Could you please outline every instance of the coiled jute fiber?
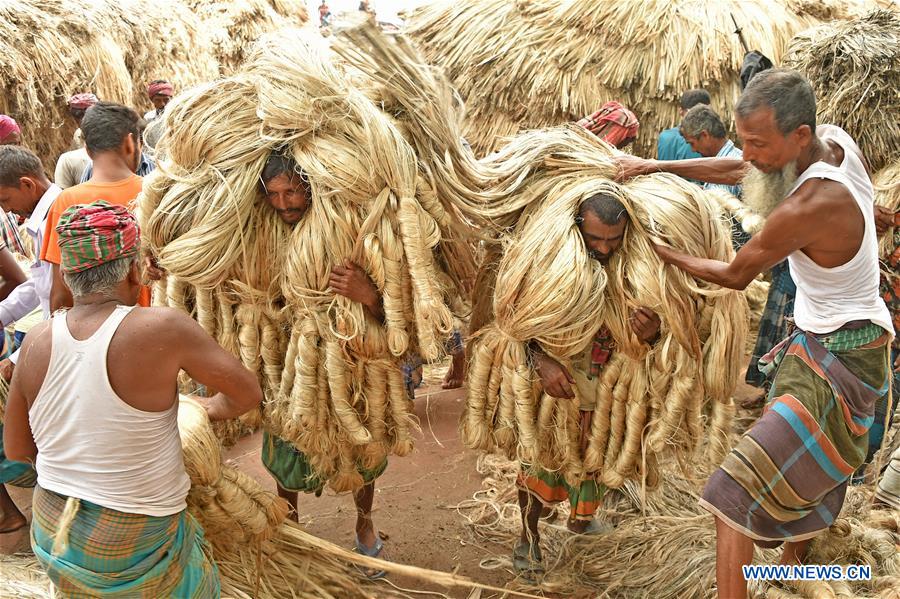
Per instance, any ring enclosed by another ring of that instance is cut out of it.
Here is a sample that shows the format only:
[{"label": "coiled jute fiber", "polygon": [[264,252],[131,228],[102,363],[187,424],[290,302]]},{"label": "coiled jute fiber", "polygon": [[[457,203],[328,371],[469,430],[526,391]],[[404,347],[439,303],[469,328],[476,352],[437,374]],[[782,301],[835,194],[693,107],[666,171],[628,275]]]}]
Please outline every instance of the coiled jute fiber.
[{"label": "coiled jute fiber", "polygon": [[[654,472],[654,460],[669,447],[684,457],[697,448],[707,419],[716,443],[710,444],[709,458],[716,463],[727,452],[733,406],[729,397],[737,381],[747,324],[746,303],[742,294],[698,282],[679,270],[663,266],[650,246],[651,238],[694,254],[722,260],[732,258],[729,230],[715,199],[695,186],[668,175],[653,175],[620,186],[614,183],[613,149],[576,126],[522,133],[493,155],[477,162],[460,144],[460,115],[440,74],[426,68],[402,38],[388,40],[362,28],[345,34],[353,46],[336,45],[334,49],[376,83],[378,97],[404,127],[443,204],[453,207],[500,251],[495,284],[475,289],[476,304],[482,293],[493,298],[493,321],[478,332],[470,358],[467,407],[462,423],[463,440],[472,448],[495,449],[577,479],[589,471],[611,486],[621,486],[626,478]],[[566,363],[593,339],[602,323],[610,328],[619,347],[605,374],[603,398],[598,402],[590,447],[584,457],[578,452],[577,408],[572,402],[541,398],[535,387],[537,378],[526,359],[525,344],[535,340],[547,353]],[[619,252],[606,269],[589,258],[574,220],[581,201],[600,191],[616,196],[627,206],[633,223]],[[643,306],[654,309],[663,318],[663,338],[651,349],[637,342],[627,323],[631,310]]]},{"label": "coiled jute fiber", "polygon": [[[339,492],[363,485],[356,463],[374,467],[388,454],[405,455],[412,450],[413,421],[399,366],[405,353],[415,351],[430,361],[440,356],[453,324],[451,300],[463,272],[474,272],[473,258],[464,243],[448,249],[459,228],[419,174],[417,156],[396,124],[321,48],[288,29],[261,40],[236,75],[183,93],[167,108],[159,168],[147,180],[139,203],[146,245],[169,275],[156,287],[157,302],[189,312],[247,367],[258,373],[266,395],[267,428],[305,452],[318,472]],[[266,158],[275,151],[291,154],[309,181],[312,202],[303,220],[293,228],[283,224],[260,195],[259,179]],[[384,322],[376,322],[357,304],[328,290],[330,269],[349,259],[363,267],[383,297]]]}]

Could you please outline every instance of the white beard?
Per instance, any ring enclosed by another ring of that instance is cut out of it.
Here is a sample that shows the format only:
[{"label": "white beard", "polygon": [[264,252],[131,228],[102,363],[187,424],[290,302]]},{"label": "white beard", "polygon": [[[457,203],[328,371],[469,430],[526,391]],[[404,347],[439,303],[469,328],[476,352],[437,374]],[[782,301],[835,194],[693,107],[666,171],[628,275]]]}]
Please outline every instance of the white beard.
[{"label": "white beard", "polygon": [[755,213],[765,218],[784,200],[798,178],[796,161],[792,161],[776,173],[765,173],[755,168],[742,180],[742,202]]}]

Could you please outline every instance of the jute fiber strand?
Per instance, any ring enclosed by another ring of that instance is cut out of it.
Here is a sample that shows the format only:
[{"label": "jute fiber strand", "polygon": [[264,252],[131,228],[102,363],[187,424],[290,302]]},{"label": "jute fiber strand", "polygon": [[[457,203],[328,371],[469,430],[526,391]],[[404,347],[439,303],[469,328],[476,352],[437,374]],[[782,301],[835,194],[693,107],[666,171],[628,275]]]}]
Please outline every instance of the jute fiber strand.
[{"label": "jute fiber strand", "polygon": [[217,67],[199,22],[183,4],[175,0],[131,0],[124,2],[75,0],[71,1],[2,0],[0,7],[0,80],[5,91],[0,100],[0,112],[16,119],[23,130],[23,144],[34,150],[51,173],[58,154],[70,149],[76,124],[67,114],[66,99],[74,93],[92,92],[102,99],[149,109],[150,104],[145,87],[152,79],[165,78],[182,87],[207,80],[217,74]]},{"label": "jute fiber strand", "polygon": [[[703,480],[692,480],[676,469],[666,466],[661,473],[667,483],[652,491],[638,482],[629,480],[620,490],[608,492],[596,517],[615,526],[612,532],[600,535],[573,535],[564,530],[564,520],[540,520],[545,576],[533,583],[519,577],[513,584],[513,588],[562,596],[601,596],[615,599],[650,598],[674,599],[715,597],[715,526],[713,517],[697,505]],[[885,590],[896,584],[897,550],[889,545],[898,541],[895,512],[870,509],[871,487],[850,487],[842,515],[831,529],[813,541],[806,564],[871,564],[873,581],[851,583],[854,597],[891,597]],[[494,454],[479,457],[478,470],[485,478],[480,489],[470,499],[453,506],[465,520],[487,555],[482,563],[509,564],[509,549],[519,538],[522,527],[515,480],[521,466]],[[754,564],[776,564],[781,550],[761,549],[755,553]],[[751,587],[751,598],[765,598],[766,587]],[[811,594],[795,595],[788,596],[817,597]]]},{"label": "jute fiber strand", "polygon": [[[705,434],[721,440],[708,455],[715,462],[727,452],[731,418],[730,395],[737,381],[747,326],[746,302],[740,293],[698,282],[682,271],[662,265],[650,245],[652,239],[695,255],[728,261],[733,255],[728,229],[717,204],[700,189],[670,175],[653,175],[620,186],[606,179],[610,149],[587,134],[575,134],[586,142],[582,154],[559,155],[545,150],[545,165],[530,172],[522,191],[542,200],[529,203],[505,245],[493,294],[494,321],[479,332],[471,358],[467,407],[461,423],[464,442],[472,448],[501,450],[510,457],[563,473],[573,482],[592,475],[609,486],[620,487],[628,477],[643,475],[655,482],[655,455],[671,449],[691,456]],[[592,422],[588,450],[580,455],[577,402],[541,397],[537,376],[525,355],[529,340],[566,366],[589,345],[602,325],[607,327],[618,344],[613,359],[602,374]],[[575,221],[580,203],[600,191],[618,198],[627,208],[631,221],[622,245],[605,268],[589,257]],[[639,342],[627,322],[632,309],[649,307],[662,317],[661,337],[652,348]],[[555,145],[554,136],[572,135],[575,131],[562,129],[513,139],[505,151],[519,143]],[[711,431],[704,433],[708,419]]]},{"label": "jute fiber strand", "polygon": [[[167,304],[189,312],[228,349],[259,375],[266,394],[267,427],[305,452],[318,472],[339,492],[363,485],[356,463],[375,466],[388,454],[407,455],[412,449],[413,420],[399,367],[402,356],[414,350],[430,361],[440,356],[455,319],[449,302],[466,270],[474,271],[471,255],[441,248],[459,226],[448,217],[429,186],[422,184],[415,152],[393,120],[317,45],[288,29],[262,38],[241,69],[231,77],[186,91],[167,108],[159,169],[148,178],[139,205],[146,246],[167,272],[167,281],[156,286]],[[310,183],[311,203],[302,221],[293,228],[282,223],[260,194],[259,179],[266,159],[273,151],[290,152]],[[331,268],[350,259],[364,269],[383,297],[384,322],[376,322],[360,305],[328,290]]]},{"label": "jute fiber strand", "polygon": [[750,47],[759,50],[778,64],[792,35],[817,21],[799,17],[777,0],[725,0],[717,3],[694,0],[665,0],[610,2],[603,0],[544,0],[523,3],[516,0],[441,0],[416,9],[407,22],[407,30],[430,62],[444,69],[464,99],[468,110],[466,137],[480,157],[502,146],[502,139],[524,129],[557,125],[594,113],[607,100],[618,100],[633,110],[642,126],[634,150],[638,155],[653,156],[659,131],[679,124],[678,101],[683,91],[702,86],[711,92],[713,106],[727,123],[732,122],[733,107],[740,92],[739,73],[744,54],[730,16],[734,14]]},{"label": "jute fiber strand", "polygon": [[[186,4],[195,11],[201,21],[210,31],[210,41],[222,74],[230,74],[240,66],[253,43],[263,34],[286,27],[299,27],[308,21],[308,14],[305,5],[301,2],[276,2],[269,0],[243,0],[225,3],[208,0],[187,0]],[[320,37],[317,31],[309,28],[307,35]]]},{"label": "jute fiber strand", "polygon": [[817,116],[819,122],[838,125],[847,131],[859,145],[873,173],[900,158],[900,32],[900,6],[890,10],[876,10],[863,17],[849,21],[828,23],[799,34],[792,40],[785,56],[785,64],[800,71],[810,80],[817,98]]}]

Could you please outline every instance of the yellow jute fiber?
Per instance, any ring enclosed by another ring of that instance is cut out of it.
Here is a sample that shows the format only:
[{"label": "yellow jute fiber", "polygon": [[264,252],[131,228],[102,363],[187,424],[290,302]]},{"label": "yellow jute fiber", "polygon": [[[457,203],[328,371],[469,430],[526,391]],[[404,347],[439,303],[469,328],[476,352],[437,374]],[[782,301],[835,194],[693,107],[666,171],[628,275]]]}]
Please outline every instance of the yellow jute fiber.
[{"label": "yellow jute fiber", "polygon": [[[454,322],[453,301],[463,287],[459,281],[475,274],[471,245],[459,242],[459,221],[446,212],[429,181],[422,177],[414,150],[395,121],[355,81],[320,45],[290,29],[261,38],[241,68],[228,78],[189,90],[174,99],[166,112],[158,169],[148,177],[138,207],[145,243],[167,273],[167,280],[157,285],[157,301],[192,314],[224,346],[258,374],[266,395],[266,426],[307,454],[316,471],[340,492],[363,485],[356,464],[374,467],[388,454],[407,455],[412,449],[413,418],[400,371],[401,360],[410,351],[432,360],[440,357]],[[293,227],[284,224],[264,200],[259,183],[265,161],[272,152],[290,153],[301,169],[311,191],[310,206],[302,221]],[[378,322],[357,303],[329,291],[331,268],[352,260],[366,271],[383,298],[384,322]]]},{"label": "yellow jute fiber", "polygon": [[785,65],[798,70],[810,80],[817,98],[817,116],[819,122],[837,125],[846,130],[860,147],[873,173],[900,159],[900,45],[900,6],[895,6],[893,10],[881,9],[851,21],[827,23],[798,34],[791,41],[785,56]]},{"label": "yellow jute fiber", "polygon": [[211,79],[218,71],[201,24],[184,4],[176,0],[135,0],[126,4],[111,1],[3,0],[0,4],[0,78],[5,91],[0,98],[0,112],[16,118],[23,131],[23,144],[35,151],[50,172],[59,154],[71,148],[76,125],[67,112],[66,100],[74,93],[94,92],[99,98],[147,109],[151,106],[145,88],[151,80],[162,78],[172,81],[179,88]]},{"label": "yellow jute fiber", "polygon": [[[715,200],[699,188],[669,175],[653,175],[619,186],[610,180],[616,173],[612,148],[576,126],[522,133],[495,154],[477,162],[460,144],[459,113],[445,80],[424,65],[402,38],[384,39],[361,27],[344,35],[353,45],[337,44],[334,49],[375,82],[372,90],[408,133],[443,205],[449,206],[501,251],[494,287],[475,291],[493,296],[494,321],[477,332],[470,358],[467,408],[462,420],[463,440],[472,448],[495,449],[579,479],[586,469],[612,487],[653,469],[657,455],[670,447],[690,456],[704,433],[704,420],[711,423],[713,437],[721,441],[708,451],[711,460],[718,461],[727,452],[731,420],[730,395],[737,381],[747,324],[746,303],[741,294],[696,281],[679,270],[663,266],[650,246],[651,241],[666,243],[693,254],[727,261],[733,254],[728,226]],[[585,349],[603,324],[608,325],[617,343],[619,356],[607,370],[587,455],[579,455],[577,407],[573,402],[541,401],[535,387],[537,378],[527,359],[526,344],[531,340],[565,363]],[[589,257],[574,220],[581,201],[600,191],[614,195],[627,206],[633,222],[620,251],[606,269]],[[626,321],[632,310],[643,306],[653,309],[663,318],[662,339],[651,349],[638,343]]]},{"label": "yellow jute fiber", "polygon": [[726,0],[705,3],[694,0],[632,0],[620,3],[601,0],[541,0],[527,3],[517,0],[441,0],[414,10],[407,21],[407,31],[423,50],[428,60],[444,69],[468,105],[466,136],[480,157],[504,145],[502,139],[524,129],[558,125],[592,113],[608,100],[617,100],[633,110],[641,124],[634,152],[652,158],[660,130],[679,125],[678,100],[685,90],[702,87],[711,93],[713,107],[727,124],[732,122],[733,107],[740,92],[739,74],[744,54],[731,15],[736,19],[751,49],[757,49],[778,64],[792,35],[818,22],[815,18],[799,16],[778,0]]}]

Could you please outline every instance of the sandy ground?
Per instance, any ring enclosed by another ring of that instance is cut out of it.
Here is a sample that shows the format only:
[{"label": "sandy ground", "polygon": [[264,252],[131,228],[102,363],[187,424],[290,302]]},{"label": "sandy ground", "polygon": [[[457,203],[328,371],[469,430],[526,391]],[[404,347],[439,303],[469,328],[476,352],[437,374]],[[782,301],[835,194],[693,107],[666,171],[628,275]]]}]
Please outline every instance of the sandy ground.
[{"label": "sandy ground", "polygon": [[[457,423],[463,408],[464,391],[460,389],[445,391],[440,389],[438,371],[425,378],[429,382],[418,391],[415,406],[421,429],[415,452],[406,458],[392,458],[385,474],[377,481],[374,514],[376,526],[388,536],[385,546],[391,560],[442,571],[454,571],[482,583],[500,587],[513,578],[512,571],[502,564],[492,569],[482,568],[480,564],[487,558],[509,556],[512,547],[476,539],[462,518],[452,506],[471,497],[481,486],[481,476],[475,471],[476,453],[463,448],[458,438]],[[336,496],[326,491],[322,497],[301,496],[299,508],[301,521],[311,533],[348,548],[353,546],[354,507],[351,496]],[[269,489],[275,490],[274,482],[260,462],[261,433],[243,439],[227,452],[227,457]],[[0,553],[29,551],[27,528],[17,532],[0,536]],[[30,491],[12,488],[11,496],[30,518]],[[392,579],[393,583],[403,588],[421,590],[428,588],[419,581]],[[741,383],[734,394],[738,401],[753,395],[756,390]],[[430,587],[452,597],[468,597],[469,593]]]}]

